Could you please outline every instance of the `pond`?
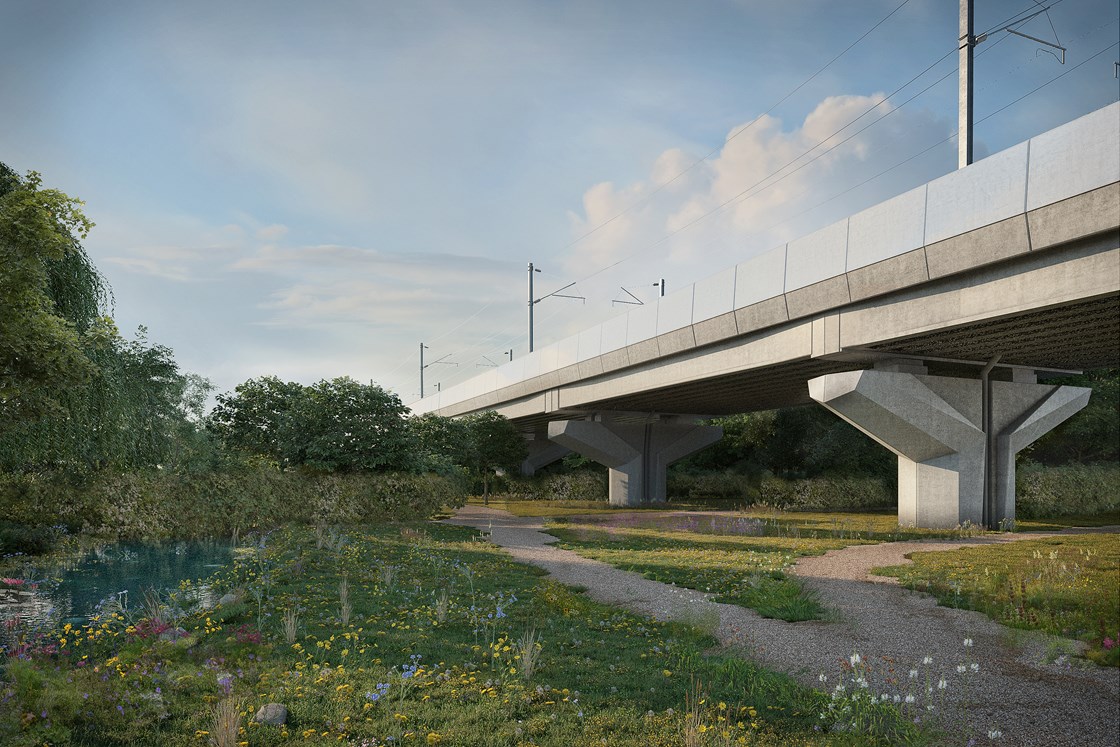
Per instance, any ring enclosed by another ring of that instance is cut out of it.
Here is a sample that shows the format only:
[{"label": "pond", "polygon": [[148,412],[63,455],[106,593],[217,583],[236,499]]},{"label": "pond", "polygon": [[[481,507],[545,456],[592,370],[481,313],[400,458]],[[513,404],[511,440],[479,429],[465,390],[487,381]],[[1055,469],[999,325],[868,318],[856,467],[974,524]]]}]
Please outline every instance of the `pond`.
[{"label": "pond", "polygon": [[[182,580],[207,579],[231,561],[233,551],[229,541],[204,541],[155,544],[117,544],[101,546],[74,556],[67,561],[47,568],[30,561],[18,577],[0,579],[0,646],[9,645],[10,631],[17,626],[26,630],[47,630],[69,623],[77,625],[86,623],[105,600],[114,600],[129,609],[142,606],[146,594],[177,589]],[[189,592],[179,595],[178,605],[213,604],[217,599],[205,583],[191,584]]]}]

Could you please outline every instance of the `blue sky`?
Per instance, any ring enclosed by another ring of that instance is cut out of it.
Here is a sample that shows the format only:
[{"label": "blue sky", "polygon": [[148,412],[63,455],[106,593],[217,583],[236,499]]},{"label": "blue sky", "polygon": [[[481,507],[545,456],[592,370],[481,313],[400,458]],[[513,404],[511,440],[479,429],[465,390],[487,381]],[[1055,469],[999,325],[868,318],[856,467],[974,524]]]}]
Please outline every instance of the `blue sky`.
[{"label": "blue sky", "polygon": [[[551,299],[538,306],[538,347],[625,308],[611,305],[624,285],[649,301],[660,276],[677,288],[955,168],[956,113],[955,54],[888,100],[883,99],[955,48],[957,9],[951,0],[774,3],[743,0],[680,2],[116,2],[0,0],[0,160],[85,200],[96,227],[85,245],[116,291],[116,318],[124,331],[147,324],[151,340],[173,347],[182,368],[210,377],[221,392],[252,376],[272,374],[306,383],[341,375],[378,382],[410,401],[417,395],[417,344],[459,365],[429,368],[426,381],[450,384],[478,373],[506,349],[525,353],[525,263],[537,262],[540,293],[573,281],[586,302]],[[1059,0],[1021,31],[1069,47],[1065,67],[1028,40],[999,33],[978,47],[976,117],[983,118],[1104,50],[1100,56],[976,126],[980,157],[1117,100],[1118,12],[1113,1]],[[823,141],[814,155],[883,116],[883,120],[762,192],[681,230]],[[990,29],[1037,5],[1033,0],[979,0],[976,30]],[[773,106],[896,8],[879,28],[778,106]]]}]

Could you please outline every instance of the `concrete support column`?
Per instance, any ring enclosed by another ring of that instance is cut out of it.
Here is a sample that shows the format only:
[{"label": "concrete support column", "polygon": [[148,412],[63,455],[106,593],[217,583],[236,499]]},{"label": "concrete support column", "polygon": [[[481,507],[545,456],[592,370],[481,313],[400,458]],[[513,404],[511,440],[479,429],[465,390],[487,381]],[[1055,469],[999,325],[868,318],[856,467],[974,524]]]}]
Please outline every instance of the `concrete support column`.
[{"label": "concrete support column", "polygon": [[549,440],[544,435],[539,436],[526,437],[526,444],[528,455],[521,465],[521,474],[525,477],[531,477],[540,469],[561,459],[571,453],[571,449]]},{"label": "concrete support column", "polygon": [[697,425],[686,419],[669,420],[655,419],[648,422],[629,422],[613,419],[609,415],[590,420],[554,421],[549,423],[548,435],[550,439],[608,467],[610,471],[609,501],[612,506],[628,506],[666,501],[666,470],[670,464],[718,441],[722,436],[722,427]]},{"label": "concrete support column", "polygon": [[992,527],[1015,517],[1015,454],[1085,406],[1091,390],[1085,388],[998,381],[991,382],[989,427],[985,428],[983,413],[983,388],[980,380],[931,376],[895,371],[867,370],[826,375],[809,381],[809,391],[812,398],[898,455],[899,524],[933,528],[952,528],[967,521]]}]

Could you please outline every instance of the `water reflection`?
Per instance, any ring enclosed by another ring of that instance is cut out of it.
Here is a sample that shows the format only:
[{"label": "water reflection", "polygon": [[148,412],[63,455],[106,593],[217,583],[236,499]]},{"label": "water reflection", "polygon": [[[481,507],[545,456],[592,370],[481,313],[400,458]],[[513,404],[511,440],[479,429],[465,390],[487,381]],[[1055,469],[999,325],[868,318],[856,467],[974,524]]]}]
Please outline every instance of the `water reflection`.
[{"label": "water reflection", "polygon": [[[154,544],[118,544],[101,546],[48,567],[29,562],[18,577],[0,580],[0,624],[0,645],[7,646],[11,641],[5,640],[12,621],[18,618],[24,630],[48,630],[68,622],[77,625],[87,622],[103,600],[114,598],[130,609],[141,605],[145,594],[152,590],[163,592],[177,589],[182,580],[205,580],[231,560],[232,552],[229,542],[209,541]],[[177,592],[177,606],[187,607],[199,604],[213,604],[215,600],[207,583],[194,583],[187,592]]]}]

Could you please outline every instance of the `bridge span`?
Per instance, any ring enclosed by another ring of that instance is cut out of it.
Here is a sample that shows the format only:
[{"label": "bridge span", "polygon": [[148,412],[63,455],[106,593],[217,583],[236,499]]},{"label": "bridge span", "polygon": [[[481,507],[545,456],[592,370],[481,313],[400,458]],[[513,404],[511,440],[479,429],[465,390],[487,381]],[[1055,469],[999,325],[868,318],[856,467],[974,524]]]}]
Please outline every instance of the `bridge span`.
[{"label": "bridge span", "polygon": [[528,472],[575,450],[609,467],[611,504],[627,505],[664,500],[666,466],[719,439],[719,429],[699,422],[705,417],[819,402],[898,455],[900,523],[941,528],[969,521],[992,526],[1014,518],[1014,455],[1087,404],[1090,390],[1038,382],[1063,371],[1118,365],[1120,361],[1120,103],[1116,103],[718,273],[646,306],[642,306],[411,405],[413,412],[455,416],[492,409],[510,418],[529,438]]}]

